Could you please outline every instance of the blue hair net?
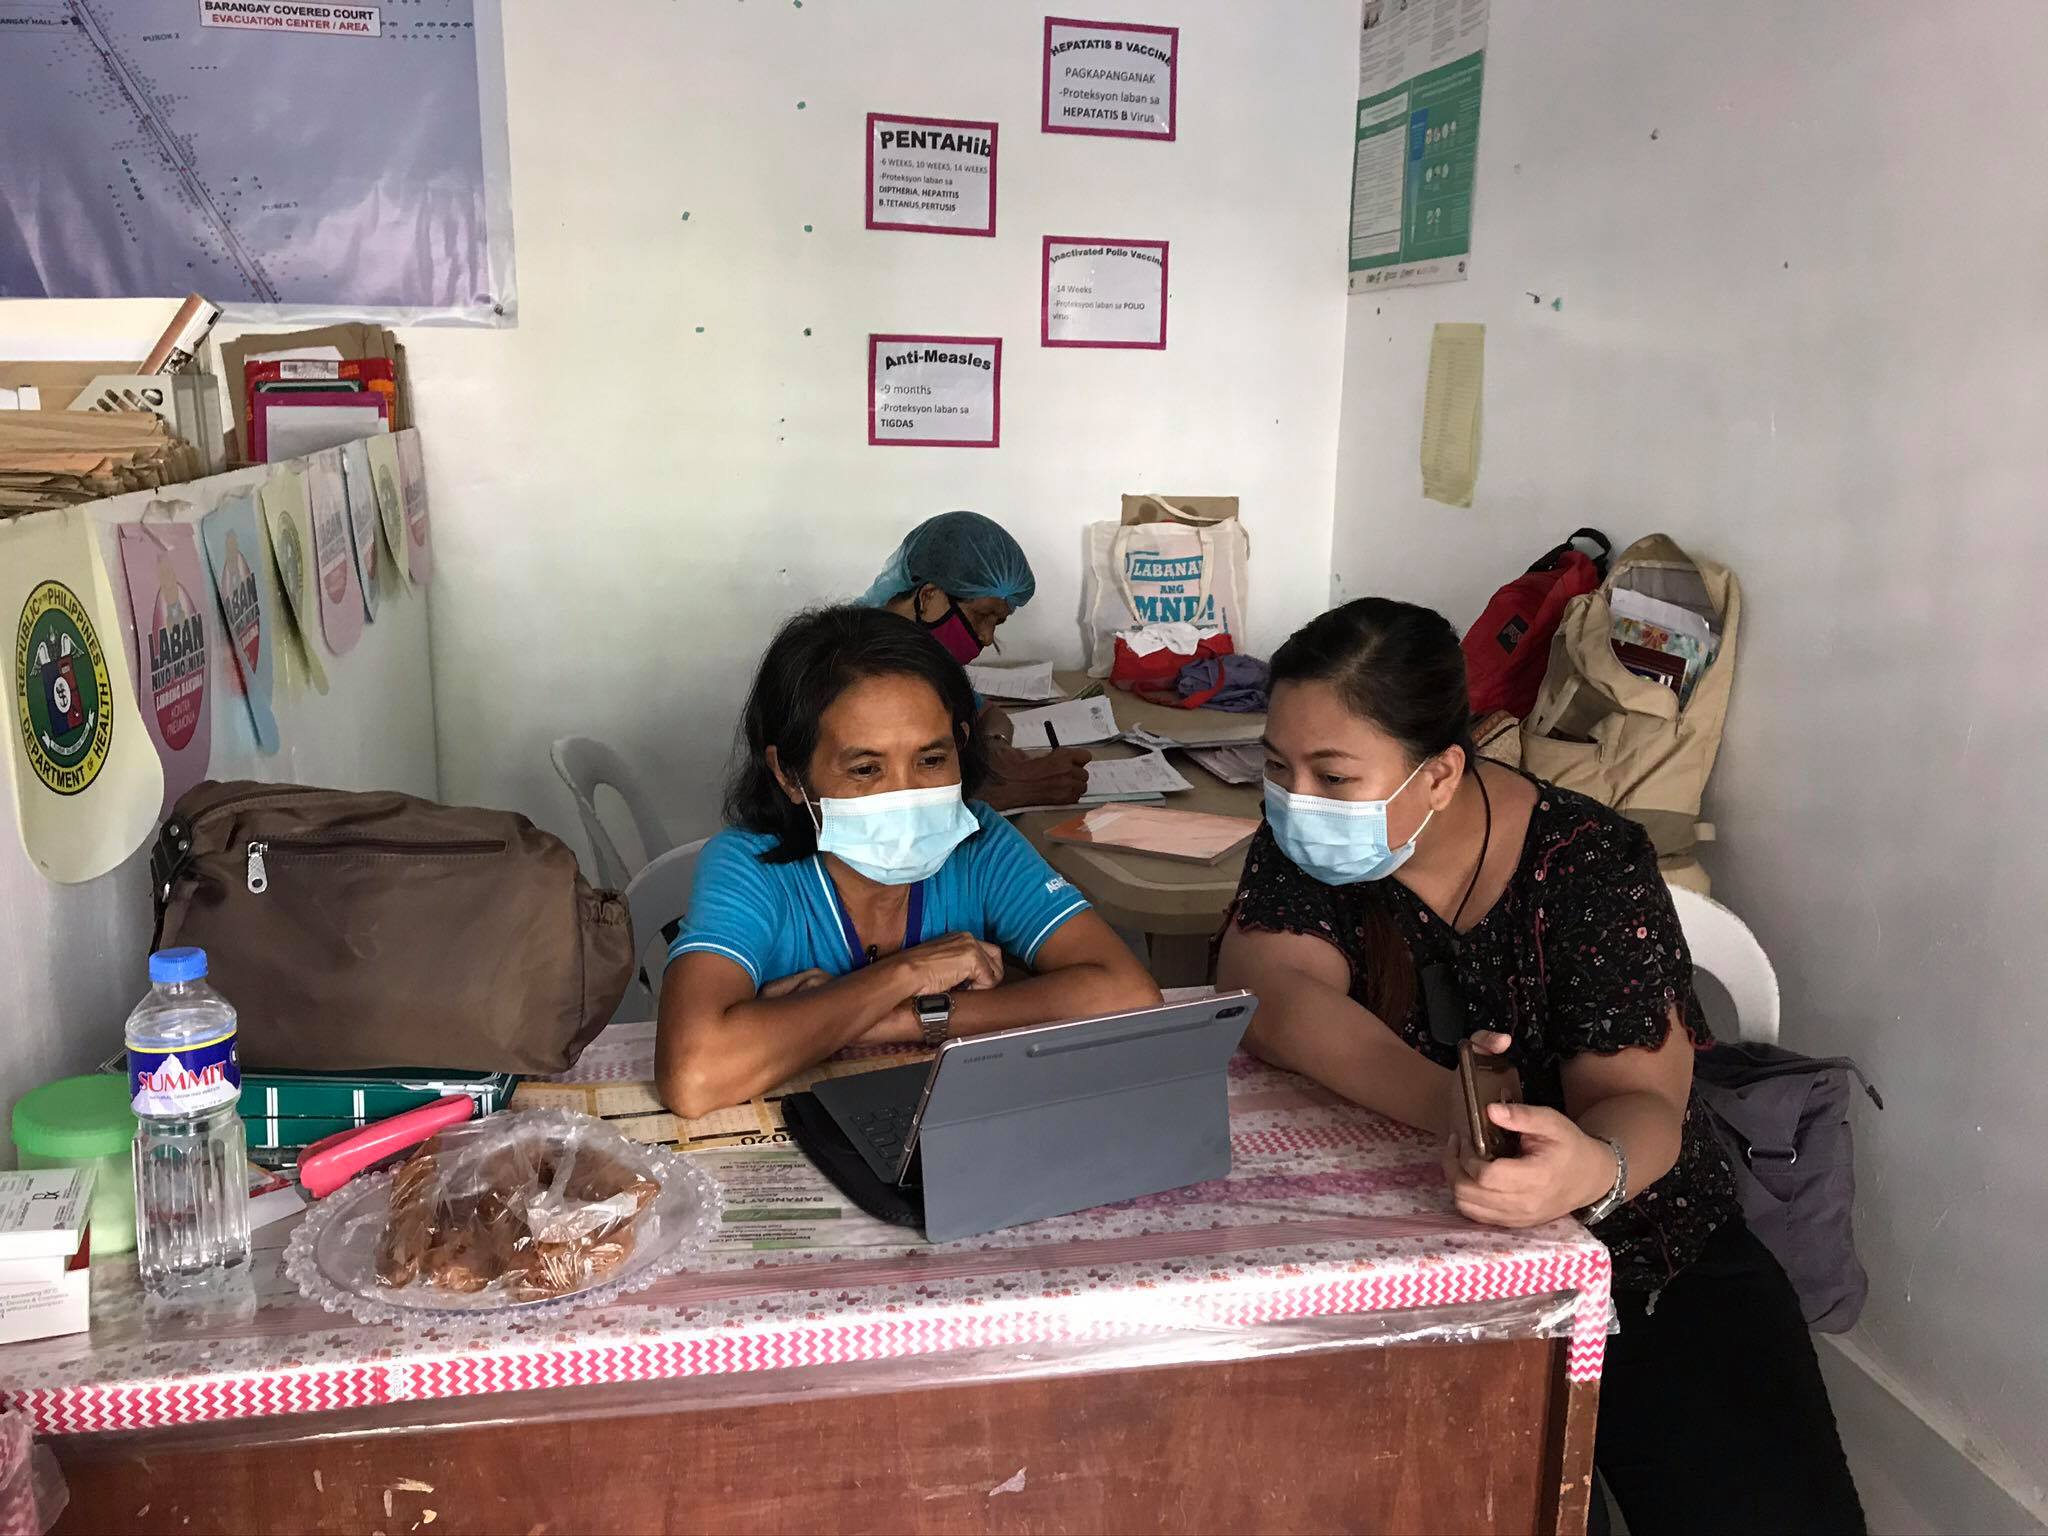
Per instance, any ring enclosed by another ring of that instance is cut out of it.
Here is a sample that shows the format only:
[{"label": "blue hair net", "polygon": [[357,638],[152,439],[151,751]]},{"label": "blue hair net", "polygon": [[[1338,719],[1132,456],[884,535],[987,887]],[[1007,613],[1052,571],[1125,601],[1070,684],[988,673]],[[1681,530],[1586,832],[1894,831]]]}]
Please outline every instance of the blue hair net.
[{"label": "blue hair net", "polygon": [[1035,593],[1035,581],[1022,547],[999,524],[975,512],[961,510],[936,515],[917,526],[902,542],[860,601],[876,608],[927,583],[961,600],[992,596],[1008,602],[1013,609],[1023,607]]}]

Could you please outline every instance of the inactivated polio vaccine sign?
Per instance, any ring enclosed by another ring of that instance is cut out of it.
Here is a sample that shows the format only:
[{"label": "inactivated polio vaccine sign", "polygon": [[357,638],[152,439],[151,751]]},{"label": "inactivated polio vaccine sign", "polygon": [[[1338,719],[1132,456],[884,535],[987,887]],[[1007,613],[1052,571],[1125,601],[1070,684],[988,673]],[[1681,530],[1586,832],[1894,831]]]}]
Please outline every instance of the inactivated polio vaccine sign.
[{"label": "inactivated polio vaccine sign", "polygon": [[1166,344],[1168,242],[1155,240],[1093,239],[1047,236],[1043,240],[1041,342],[1046,347],[1093,347],[1161,350]]},{"label": "inactivated polio vaccine sign", "polygon": [[1178,27],[1047,17],[1044,32],[1042,128],[1044,132],[1168,140],[1176,138]]},{"label": "inactivated polio vaccine sign", "polygon": [[869,445],[993,448],[999,446],[1002,342],[999,338],[922,335],[872,334],[869,338]]},{"label": "inactivated polio vaccine sign", "polygon": [[869,114],[867,120],[867,229],[991,237],[996,233],[996,179],[997,123]]}]

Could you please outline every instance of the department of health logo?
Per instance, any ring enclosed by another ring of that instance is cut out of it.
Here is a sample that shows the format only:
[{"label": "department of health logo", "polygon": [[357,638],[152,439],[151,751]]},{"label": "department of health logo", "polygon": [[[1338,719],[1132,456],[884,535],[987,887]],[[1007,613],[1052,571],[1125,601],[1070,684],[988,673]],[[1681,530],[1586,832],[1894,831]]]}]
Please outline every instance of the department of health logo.
[{"label": "department of health logo", "polygon": [[18,622],[15,663],[18,727],[25,755],[37,778],[52,792],[66,796],[81,793],[93,783],[109,756],[112,733],[112,692],[105,656],[87,610],[72,591],[60,581],[41,582],[28,597]]}]

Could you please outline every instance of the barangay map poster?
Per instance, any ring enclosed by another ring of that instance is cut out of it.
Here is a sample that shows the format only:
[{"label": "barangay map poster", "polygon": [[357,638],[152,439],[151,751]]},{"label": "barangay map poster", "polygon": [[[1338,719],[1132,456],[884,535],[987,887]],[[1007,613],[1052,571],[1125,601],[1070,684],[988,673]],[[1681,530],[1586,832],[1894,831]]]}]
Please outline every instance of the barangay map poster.
[{"label": "barangay map poster", "polygon": [[0,5],[0,161],[0,297],[86,298],[204,293],[238,321],[321,313],[508,325],[516,312],[499,0],[8,0]]}]

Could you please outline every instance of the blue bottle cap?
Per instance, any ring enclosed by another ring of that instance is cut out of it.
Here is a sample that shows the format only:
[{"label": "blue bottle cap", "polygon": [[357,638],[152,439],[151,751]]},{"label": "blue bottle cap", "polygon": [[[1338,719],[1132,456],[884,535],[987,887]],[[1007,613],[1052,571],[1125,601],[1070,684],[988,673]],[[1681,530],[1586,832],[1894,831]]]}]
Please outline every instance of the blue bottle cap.
[{"label": "blue bottle cap", "polygon": [[153,985],[181,983],[202,979],[207,975],[208,965],[205,950],[197,947],[177,947],[154,952],[150,957],[148,965],[149,979]]}]

